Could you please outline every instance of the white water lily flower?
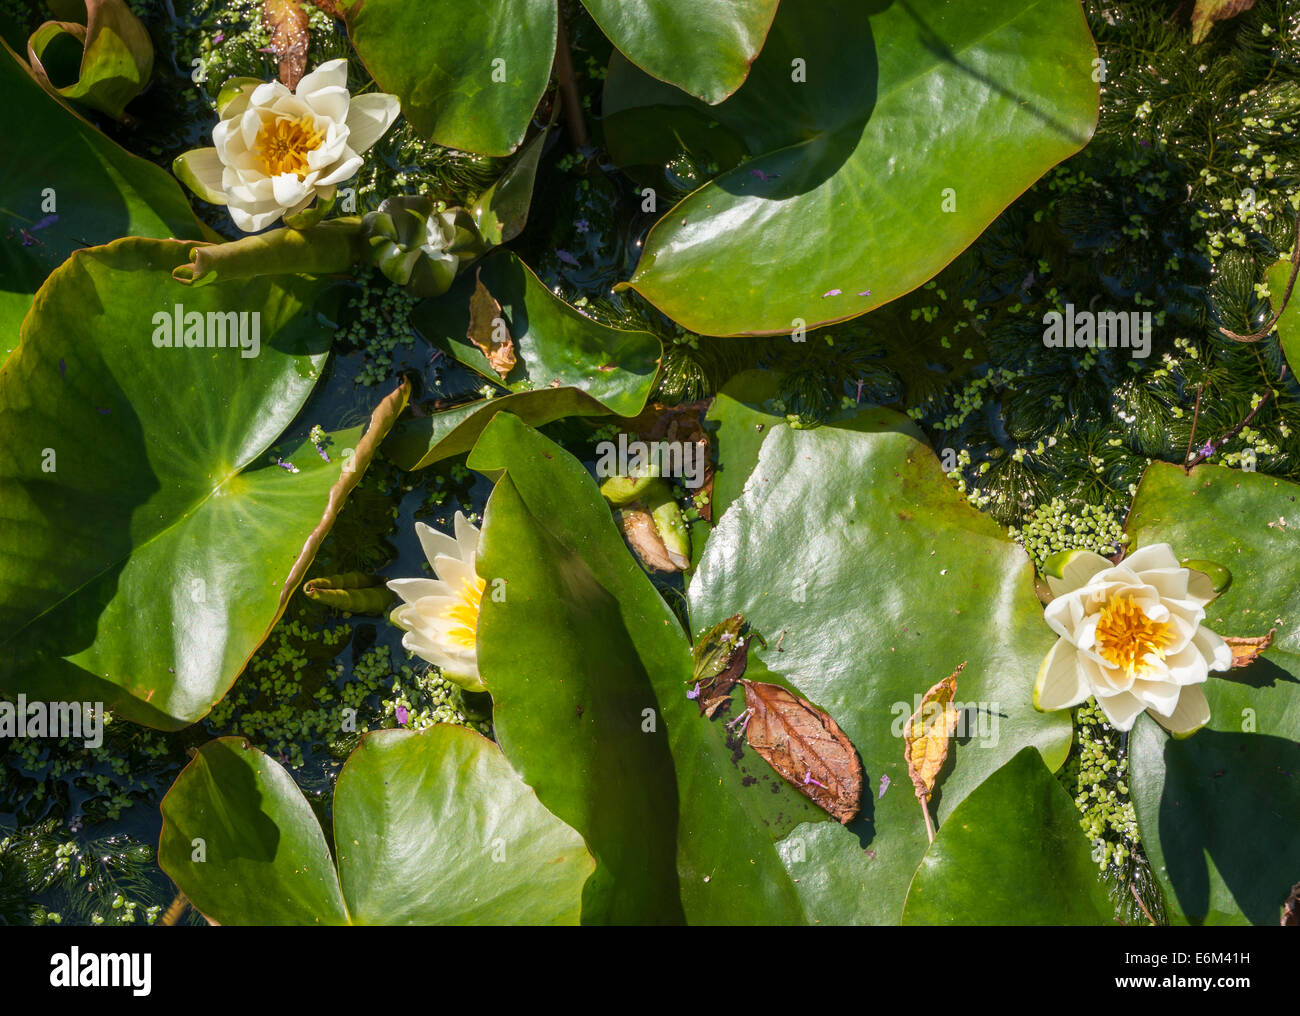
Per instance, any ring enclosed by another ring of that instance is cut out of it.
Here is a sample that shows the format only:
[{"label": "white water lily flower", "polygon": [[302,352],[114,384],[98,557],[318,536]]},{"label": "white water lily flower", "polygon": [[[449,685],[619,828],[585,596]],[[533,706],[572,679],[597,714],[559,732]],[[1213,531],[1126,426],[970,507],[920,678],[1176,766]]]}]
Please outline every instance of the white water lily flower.
[{"label": "white water lily flower", "polygon": [[314,199],[331,200],[337,184],[351,177],[362,165],[361,157],[389,128],[399,113],[399,100],[391,94],[373,93],[351,96],[347,89],[347,61],[341,58],[329,61],[302,77],[294,92],[278,81],[245,86],[220,109],[221,120],[213,130],[214,147],[195,150],[176,160],[176,174],[204,200],[228,206],[235,224],[245,232],[257,232],[283,217],[302,213]]},{"label": "white water lily flower", "polygon": [[477,626],[485,581],[477,575],[475,562],[480,531],[458,511],[454,519],[455,537],[441,533],[422,523],[416,522],[416,530],[424,551],[436,574],[437,579],[417,578],[392,580],[386,585],[404,601],[389,615],[392,622],[405,631],[402,643],[404,648],[440,668],[444,677],[471,691],[486,691],[479,675],[477,661]]},{"label": "white water lily flower", "polygon": [[1193,589],[1193,572],[1181,566],[1168,544],[1154,544],[1135,551],[1117,565],[1094,553],[1079,553],[1070,560],[1062,578],[1047,577],[1054,598],[1045,610],[1045,621],[1061,637],[1043,661],[1034,688],[1034,705],[1043,711],[1071,708],[1092,695],[1115,728],[1127,732],[1144,709],[1171,733],[1185,737],[1209,721],[1209,705],[1202,687],[1210,672],[1228,670],[1232,663],[1232,650],[1217,634],[1202,625],[1209,597],[1198,583]]}]

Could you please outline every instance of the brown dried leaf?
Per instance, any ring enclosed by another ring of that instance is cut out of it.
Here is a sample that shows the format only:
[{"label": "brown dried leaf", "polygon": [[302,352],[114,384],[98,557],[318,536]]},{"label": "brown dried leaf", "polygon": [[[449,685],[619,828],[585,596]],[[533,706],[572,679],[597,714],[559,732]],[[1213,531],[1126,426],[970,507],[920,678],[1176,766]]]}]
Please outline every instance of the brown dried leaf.
[{"label": "brown dried leaf", "polygon": [[746,728],[748,744],[773,767],[779,775],[813,802],[842,823],[850,822],[859,812],[862,783],[861,769],[854,746],[827,713],[777,685],[743,680],[747,709],[751,711]]},{"label": "brown dried leaf", "polygon": [[1192,44],[1198,44],[1205,39],[1214,23],[1232,18],[1253,8],[1257,0],[1196,0],[1192,16]]},{"label": "brown dried leaf", "polygon": [[642,507],[634,506],[621,509],[618,513],[618,523],[624,537],[646,567],[652,570],[668,572],[681,571],[671,559],[650,513]]},{"label": "brown dried leaf", "polygon": [[288,89],[295,89],[305,70],[307,57],[309,16],[298,0],[263,0],[263,26],[270,35],[269,51],[279,58],[279,78]]},{"label": "brown dried leaf", "polygon": [[1300,927],[1300,883],[1297,883],[1292,889],[1284,905],[1281,921],[1281,926],[1293,926]]},{"label": "brown dried leaf", "polygon": [[701,701],[700,706],[701,715],[711,720],[720,707],[730,703],[730,696],[726,694],[722,694]]},{"label": "brown dried leaf", "polygon": [[493,370],[504,380],[517,363],[512,340],[501,311],[501,305],[481,282],[481,268],[476,276],[476,286],[470,300],[470,320],[467,337],[484,354]]},{"label": "brown dried leaf", "polygon": [[1250,638],[1244,637],[1224,637],[1224,641],[1230,648],[1233,655],[1232,668],[1236,669],[1245,667],[1252,663],[1265,651],[1272,645],[1276,627],[1263,636]]},{"label": "brown dried leaf", "polygon": [[916,796],[924,802],[929,800],[939,773],[947,756],[949,739],[957,727],[958,713],[954,706],[958,676],[966,666],[963,661],[950,676],[932,686],[924,695],[920,706],[909,720],[904,732],[904,751],[910,777],[914,785]]}]

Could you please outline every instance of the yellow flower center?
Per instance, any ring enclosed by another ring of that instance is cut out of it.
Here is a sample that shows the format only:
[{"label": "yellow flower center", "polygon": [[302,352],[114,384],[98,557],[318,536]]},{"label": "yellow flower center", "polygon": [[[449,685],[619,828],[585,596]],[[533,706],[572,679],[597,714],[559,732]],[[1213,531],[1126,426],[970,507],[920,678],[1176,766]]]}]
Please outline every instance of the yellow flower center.
[{"label": "yellow flower center", "polygon": [[255,150],[261,157],[267,174],[273,176],[294,172],[301,180],[308,173],[307,154],[319,148],[324,134],[317,130],[314,122],[310,117],[304,116],[296,119],[279,117],[263,124],[258,135]]},{"label": "yellow flower center", "polygon": [[472,650],[476,648],[476,632],[485,580],[476,576],[473,582],[462,578],[462,587],[458,600],[444,610],[442,616],[457,623],[456,627],[450,628],[445,638],[465,649]]},{"label": "yellow flower center", "polygon": [[1142,608],[1129,597],[1117,596],[1111,598],[1103,609],[1096,630],[1097,652],[1107,661],[1120,667],[1128,674],[1141,673],[1147,669],[1146,656],[1151,653],[1163,661],[1167,647],[1175,640],[1172,626],[1167,622],[1156,622],[1147,617]]}]

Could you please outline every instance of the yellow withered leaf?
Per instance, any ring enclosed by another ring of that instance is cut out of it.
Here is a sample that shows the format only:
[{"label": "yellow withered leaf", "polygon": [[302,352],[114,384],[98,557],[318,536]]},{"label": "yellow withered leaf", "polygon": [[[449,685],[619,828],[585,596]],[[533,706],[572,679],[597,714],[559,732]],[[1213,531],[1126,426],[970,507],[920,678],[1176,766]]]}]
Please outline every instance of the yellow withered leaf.
[{"label": "yellow withered leaf", "polygon": [[932,686],[923,696],[920,706],[909,720],[904,730],[904,752],[909,774],[917,796],[923,802],[928,801],[934,789],[936,780],[947,756],[949,739],[955,731],[959,715],[954,704],[958,676],[966,666],[964,661],[950,676]]},{"label": "yellow withered leaf", "polygon": [[1224,637],[1224,641],[1229,647],[1233,653],[1232,669],[1245,667],[1252,663],[1265,651],[1271,647],[1276,630],[1274,627],[1266,635],[1258,637]]}]

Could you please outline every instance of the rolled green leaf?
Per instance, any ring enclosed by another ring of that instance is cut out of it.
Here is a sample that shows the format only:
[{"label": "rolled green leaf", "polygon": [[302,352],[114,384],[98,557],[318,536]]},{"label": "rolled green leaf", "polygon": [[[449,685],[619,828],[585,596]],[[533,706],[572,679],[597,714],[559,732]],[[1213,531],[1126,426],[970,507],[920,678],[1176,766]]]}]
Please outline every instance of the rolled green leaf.
[{"label": "rolled green leaf", "polygon": [[[85,0],[86,25],[70,21],[47,21],[34,32],[28,41],[28,54],[33,73],[48,88],[63,97],[101,111],[116,119],[123,117],[125,107],[148,84],[154,60],[153,46],[147,30],[130,10],[124,0]],[[83,48],[77,80],[60,88],[50,79],[44,61],[54,65],[60,47],[66,47],[70,40]]]},{"label": "rolled green leaf", "polygon": [[205,285],[218,281],[228,281],[289,274],[323,275],[347,272],[366,257],[359,217],[344,217],[330,220],[304,230],[286,228],[225,243],[196,246],[191,253],[191,263],[179,266],[172,273],[176,280],[188,285]]},{"label": "rolled green leaf", "polygon": [[304,594],[317,601],[346,612],[382,616],[397,597],[385,586],[382,578],[364,573],[354,572],[331,576],[316,577],[305,582],[302,587]]}]

